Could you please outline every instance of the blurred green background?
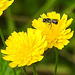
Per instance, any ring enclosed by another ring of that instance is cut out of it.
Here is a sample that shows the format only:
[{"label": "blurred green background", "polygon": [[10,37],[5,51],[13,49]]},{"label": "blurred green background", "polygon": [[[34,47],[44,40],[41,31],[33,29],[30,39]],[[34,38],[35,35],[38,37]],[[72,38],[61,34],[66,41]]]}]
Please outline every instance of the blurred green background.
[{"label": "blurred green background", "polygon": [[[3,49],[4,48],[4,44],[2,42],[3,38],[1,38],[3,36],[1,35],[3,32],[4,39],[6,40],[10,34],[14,31],[18,31],[16,32],[23,31],[27,31],[25,30],[29,27],[32,27],[31,23],[34,18],[38,19],[37,18],[43,13],[46,13],[50,11],[55,11],[61,14],[61,17],[63,13],[64,15],[64,13],[68,15],[68,18],[72,18],[71,17],[74,19],[71,25],[72,26],[68,26],[74,30],[75,30],[75,0],[21,0],[23,1],[19,0],[15,0],[13,4],[6,10],[4,12],[2,16],[0,16],[0,36],[1,34],[0,40],[0,49]],[[61,51],[59,51],[59,57],[58,68],[57,75],[75,75],[75,36],[73,36],[71,40],[70,38],[70,43]],[[43,54],[45,55],[44,59],[40,62],[36,63],[36,67],[38,74],[39,75],[53,75],[55,64],[55,52],[54,48],[48,50]],[[2,56],[0,52],[0,75],[14,75],[12,70],[8,65],[9,62],[5,61],[1,58]],[[28,67],[26,67],[27,71],[28,71],[28,75],[33,75],[32,66]],[[17,75],[24,75],[24,74],[21,68],[16,68]]]}]

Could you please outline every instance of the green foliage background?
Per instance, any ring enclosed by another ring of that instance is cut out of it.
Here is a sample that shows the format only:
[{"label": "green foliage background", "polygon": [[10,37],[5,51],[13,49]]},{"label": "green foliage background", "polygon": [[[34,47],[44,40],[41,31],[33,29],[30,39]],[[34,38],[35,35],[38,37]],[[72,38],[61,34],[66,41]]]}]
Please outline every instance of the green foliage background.
[{"label": "green foliage background", "polygon": [[[21,31],[27,31],[25,30],[29,27],[32,27],[31,23],[34,18],[38,19],[37,18],[43,13],[46,13],[50,11],[55,11],[61,14],[61,17],[63,13],[64,15],[64,13],[68,15],[68,18],[72,18],[71,17],[74,19],[70,27],[73,29],[71,30],[75,30],[75,0],[15,0],[13,4],[6,10],[5,10],[3,15],[1,16],[0,17],[0,37],[1,35],[0,40],[0,49],[2,49],[6,46],[5,45],[2,41],[6,40],[10,34],[14,31],[20,32]],[[61,51],[59,51],[59,55],[58,70],[57,75],[75,75],[75,36],[72,36],[74,37],[70,40],[70,44],[69,44]],[[38,72],[38,75],[53,75],[55,63],[55,52],[54,48],[48,50],[43,54],[45,55],[44,59],[40,62],[36,63],[36,68]],[[13,71],[8,65],[9,62],[3,60],[2,58],[2,54],[0,52],[0,75],[14,75],[13,72]],[[21,68],[16,68],[17,75],[23,75],[23,72]],[[30,75],[32,75],[32,66],[28,67],[27,66],[27,70],[29,74]]]}]

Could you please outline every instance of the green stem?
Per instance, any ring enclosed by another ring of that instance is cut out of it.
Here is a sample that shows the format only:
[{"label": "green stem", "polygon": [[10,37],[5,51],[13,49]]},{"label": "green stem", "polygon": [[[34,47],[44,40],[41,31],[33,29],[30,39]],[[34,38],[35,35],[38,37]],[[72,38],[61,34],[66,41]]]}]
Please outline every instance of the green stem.
[{"label": "green stem", "polygon": [[11,8],[9,7],[10,8],[6,10],[6,20],[8,28],[8,32],[9,30],[8,34],[12,33],[15,29],[15,24],[13,20],[12,15]]},{"label": "green stem", "polygon": [[4,48],[6,48],[5,41],[1,28],[0,29],[0,34],[2,41],[4,45]]},{"label": "green stem", "polygon": [[35,64],[33,64],[33,71],[34,75],[38,75],[36,71]]},{"label": "green stem", "polygon": [[27,70],[26,72],[25,65],[23,68],[25,75],[27,75]]},{"label": "green stem", "polygon": [[17,75],[15,69],[16,68],[12,68],[14,75]]},{"label": "green stem", "polygon": [[[75,8],[75,3],[73,4],[67,8],[62,12],[61,13],[61,14],[65,13],[68,14],[72,13],[72,12]],[[70,10],[70,11],[69,12],[69,10]]]},{"label": "green stem", "polygon": [[55,68],[54,75],[56,75],[57,70],[58,60],[58,51],[59,50],[55,49],[56,53],[56,57]]},{"label": "green stem", "polygon": [[[6,48],[5,41],[1,28],[0,26],[0,36],[2,40],[3,46],[4,44],[4,50]],[[0,67],[1,65],[2,75],[4,75],[3,68],[4,70],[3,65],[4,59],[3,61],[1,51],[0,49],[0,55],[1,59],[1,63]]]}]

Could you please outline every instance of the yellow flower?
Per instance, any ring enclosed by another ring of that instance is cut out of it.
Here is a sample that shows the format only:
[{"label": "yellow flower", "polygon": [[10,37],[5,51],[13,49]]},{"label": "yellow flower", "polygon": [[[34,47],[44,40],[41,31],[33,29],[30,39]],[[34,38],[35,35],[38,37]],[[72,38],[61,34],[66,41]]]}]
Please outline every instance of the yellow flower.
[{"label": "yellow flower", "polygon": [[18,67],[25,66],[25,65],[29,66],[30,65],[33,63],[38,62],[36,61],[41,61],[42,60],[44,56],[43,55],[44,51],[44,47],[45,49],[47,45],[47,41],[45,40],[46,36],[42,37],[41,32],[40,30],[35,30],[35,33],[33,29],[29,28],[27,29],[27,33],[25,32],[20,32],[18,33],[14,31],[11,35],[11,37],[10,35],[6,41],[5,40],[6,46],[7,44],[6,50],[1,50],[2,53],[5,54],[3,58],[4,59],[8,61],[10,61],[12,62],[8,65],[12,68],[13,68],[17,66],[18,64]]},{"label": "yellow flower", "polygon": [[3,11],[7,9],[14,1],[15,0],[0,0],[0,17],[2,15]]},{"label": "yellow flower", "polygon": [[[75,32],[70,30],[72,29],[68,28],[67,30],[67,28],[71,23],[73,19],[71,17],[68,21],[67,19],[67,15],[65,14],[64,13],[61,19],[60,18],[60,14],[55,12],[49,12],[49,14],[48,12],[46,16],[44,13],[41,15],[42,16],[37,19],[39,20],[34,19],[32,22],[32,26],[37,29],[40,29],[42,33],[42,36],[46,35],[46,39],[48,43],[47,49],[48,48],[52,48],[53,46],[56,47],[61,50],[64,46],[65,44],[66,46],[69,42],[68,38],[69,39],[73,36],[73,32]],[[42,21],[45,19],[48,20],[46,19],[51,19],[47,21]],[[57,21],[57,25],[54,21],[53,20]]]}]

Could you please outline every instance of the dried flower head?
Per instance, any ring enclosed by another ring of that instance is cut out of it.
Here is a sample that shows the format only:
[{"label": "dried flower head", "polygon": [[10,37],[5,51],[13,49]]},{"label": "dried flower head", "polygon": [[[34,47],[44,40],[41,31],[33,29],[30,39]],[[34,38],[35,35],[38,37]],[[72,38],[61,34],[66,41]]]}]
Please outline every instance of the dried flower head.
[{"label": "dried flower head", "polygon": [[28,28],[27,30],[27,34],[26,32],[20,32],[18,33],[14,31],[11,35],[11,37],[10,35],[6,41],[5,40],[6,46],[7,44],[6,50],[2,50],[0,51],[4,54],[3,59],[8,60],[6,61],[10,61],[12,62],[8,65],[12,68],[13,68],[17,66],[19,67],[27,65],[28,66],[32,64],[33,63],[38,62],[36,61],[41,61],[42,60],[44,56],[43,57],[44,49],[45,48],[47,47],[47,41],[45,40],[46,36],[42,37],[41,32],[40,30],[35,30],[35,31],[34,33],[34,29]]},{"label": "dried flower head", "polygon": [[64,13],[61,19],[60,18],[60,14],[55,12],[49,12],[49,14],[48,12],[46,16],[44,13],[43,13],[40,18],[39,17],[37,21],[35,18],[32,22],[32,26],[37,29],[40,29],[42,33],[42,36],[46,35],[46,39],[48,43],[48,44],[47,48],[52,48],[53,46],[61,50],[64,46],[65,44],[66,46],[69,42],[68,38],[69,39],[73,36],[73,32],[75,31],[71,31],[71,28],[68,28],[67,30],[67,28],[71,23],[73,19],[71,17],[68,21],[67,19],[67,15],[65,14]]}]

